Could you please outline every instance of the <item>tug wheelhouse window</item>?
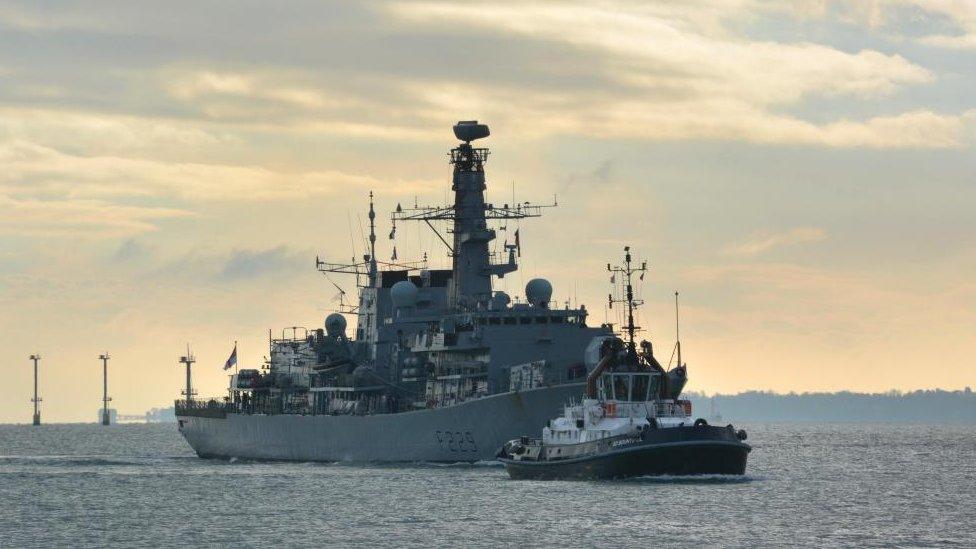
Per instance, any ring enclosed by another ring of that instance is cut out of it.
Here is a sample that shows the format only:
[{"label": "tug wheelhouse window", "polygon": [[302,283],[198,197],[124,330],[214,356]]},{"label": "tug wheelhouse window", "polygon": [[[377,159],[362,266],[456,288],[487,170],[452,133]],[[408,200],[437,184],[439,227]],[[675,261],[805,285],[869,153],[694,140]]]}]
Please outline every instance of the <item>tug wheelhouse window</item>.
[{"label": "tug wheelhouse window", "polygon": [[614,395],[613,391],[612,376],[610,375],[601,375],[601,381],[602,399],[612,399]]},{"label": "tug wheelhouse window", "polygon": [[626,375],[614,375],[614,391],[615,399],[619,401],[625,401],[629,400],[630,384],[630,376]]},{"label": "tug wheelhouse window", "polygon": [[648,396],[647,392],[649,383],[649,376],[645,374],[638,374],[633,376],[631,400],[637,402],[648,401]]}]

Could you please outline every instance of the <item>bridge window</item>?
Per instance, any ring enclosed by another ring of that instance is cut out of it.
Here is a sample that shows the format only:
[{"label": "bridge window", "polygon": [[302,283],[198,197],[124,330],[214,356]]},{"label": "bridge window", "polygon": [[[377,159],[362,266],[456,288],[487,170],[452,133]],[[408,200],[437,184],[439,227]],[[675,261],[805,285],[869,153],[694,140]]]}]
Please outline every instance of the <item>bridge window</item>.
[{"label": "bridge window", "polygon": [[509,325],[513,325],[517,323],[516,319],[513,317],[505,317],[504,320],[504,324]]},{"label": "bridge window", "polygon": [[501,324],[501,318],[496,317],[492,317],[488,319],[490,325],[497,325]]},{"label": "bridge window", "polygon": [[614,394],[613,392],[612,375],[603,375],[601,377],[601,381],[602,399],[612,399]]},{"label": "bridge window", "polygon": [[548,323],[548,317],[536,317],[535,319],[535,323],[539,324],[543,324]]},{"label": "bridge window", "polygon": [[648,401],[647,394],[649,376],[644,374],[633,375],[632,393],[631,400],[637,402]]},{"label": "bridge window", "polygon": [[519,323],[522,324],[530,324],[532,321],[531,317],[520,317],[519,319]]},{"label": "bridge window", "polygon": [[555,316],[550,318],[550,322],[556,324],[563,323],[564,317]]},{"label": "bridge window", "polygon": [[615,399],[619,401],[625,401],[629,400],[630,386],[630,376],[626,375],[614,375],[614,391]]}]

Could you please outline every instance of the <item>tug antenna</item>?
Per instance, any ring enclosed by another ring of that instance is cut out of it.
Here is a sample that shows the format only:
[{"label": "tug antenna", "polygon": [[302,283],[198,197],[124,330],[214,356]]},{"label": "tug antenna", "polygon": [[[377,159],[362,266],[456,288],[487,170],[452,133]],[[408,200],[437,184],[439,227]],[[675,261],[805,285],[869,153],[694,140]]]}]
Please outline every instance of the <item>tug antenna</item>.
[{"label": "tug antenna", "polygon": [[643,304],[643,300],[635,299],[633,289],[632,279],[635,274],[642,280],[647,269],[646,260],[638,267],[633,266],[630,246],[624,246],[625,258],[624,266],[612,266],[608,263],[607,268],[612,274],[611,281],[615,280],[617,275],[621,275],[622,279],[624,294],[622,298],[616,298],[611,294],[609,298],[610,309],[614,303],[624,303],[626,307],[626,317],[627,323],[622,327],[626,330],[628,337],[628,350],[632,356],[636,356],[636,349],[635,334],[642,329],[634,323],[634,310]]},{"label": "tug antenna", "polygon": [[679,310],[679,292],[675,290],[675,310],[676,332],[676,341],[677,363],[678,366],[682,366],[681,350],[680,333]]}]

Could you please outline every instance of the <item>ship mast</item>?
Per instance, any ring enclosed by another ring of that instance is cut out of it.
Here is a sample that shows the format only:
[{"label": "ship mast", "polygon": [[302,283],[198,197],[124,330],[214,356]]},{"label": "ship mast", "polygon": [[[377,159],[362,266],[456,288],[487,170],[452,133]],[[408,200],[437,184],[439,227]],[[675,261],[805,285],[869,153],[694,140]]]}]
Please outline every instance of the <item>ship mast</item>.
[{"label": "ship mast", "polygon": [[639,267],[632,266],[632,257],[629,246],[625,246],[625,259],[624,266],[611,266],[608,262],[607,270],[612,273],[612,281],[620,274],[624,285],[624,297],[615,298],[613,294],[608,295],[608,305],[612,309],[614,303],[625,303],[627,322],[623,327],[628,336],[628,351],[631,356],[636,356],[636,334],[642,327],[635,325],[634,310],[644,304],[643,300],[635,299],[633,289],[633,277],[636,273],[642,281],[647,268],[646,261],[642,261]]},{"label": "ship mast", "polygon": [[[418,206],[405,208],[398,206],[391,216],[395,231],[396,221],[423,221],[431,228],[448,249],[452,262],[452,276],[449,289],[449,303],[454,310],[469,310],[487,306],[492,294],[492,276],[502,277],[506,274],[517,270],[516,255],[518,244],[506,245],[507,261],[493,263],[488,244],[496,238],[496,231],[487,227],[487,220],[521,219],[541,216],[541,209],[557,205],[533,205],[528,203],[498,206],[485,201],[486,188],[484,166],[490,153],[489,149],[472,147],[471,142],[489,136],[488,126],[474,121],[462,121],[453,127],[455,135],[462,142],[450,151],[450,163],[454,166],[452,188],[455,203],[447,206]],[[453,239],[450,243],[434,228],[433,221],[450,221]]]},{"label": "ship mast", "polygon": [[[426,260],[419,262],[395,262],[377,261],[376,256],[375,245],[376,241],[375,222],[376,215],[374,204],[374,194],[370,190],[369,197],[369,207],[368,216],[370,225],[369,244],[369,253],[362,256],[362,261],[356,261],[355,256],[350,263],[331,262],[322,260],[317,256],[315,262],[316,269],[324,274],[332,273],[337,274],[352,274],[356,276],[357,286],[363,286],[360,282],[362,276],[367,280],[367,287],[375,286],[378,275],[379,266],[389,267],[408,270],[426,267]],[[337,284],[329,279],[332,284],[338,289],[341,295],[345,295],[345,291]],[[344,312],[354,312],[354,310],[342,311]]]}]

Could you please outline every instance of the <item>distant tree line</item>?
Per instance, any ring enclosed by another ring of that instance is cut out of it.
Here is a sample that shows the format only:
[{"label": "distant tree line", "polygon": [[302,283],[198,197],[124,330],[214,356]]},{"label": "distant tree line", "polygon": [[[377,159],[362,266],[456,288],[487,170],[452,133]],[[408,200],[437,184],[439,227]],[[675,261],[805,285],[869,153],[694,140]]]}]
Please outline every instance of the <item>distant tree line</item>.
[{"label": "distant tree line", "polygon": [[976,395],[968,386],[961,391],[921,390],[909,392],[890,391],[885,393],[827,392],[782,394],[762,391],[751,391],[730,395],[718,394],[711,396],[694,392],[685,393],[685,397],[692,401],[694,416],[707,418],[715,413],[724,421],[819,421],[922,422],[976,423]]}]

